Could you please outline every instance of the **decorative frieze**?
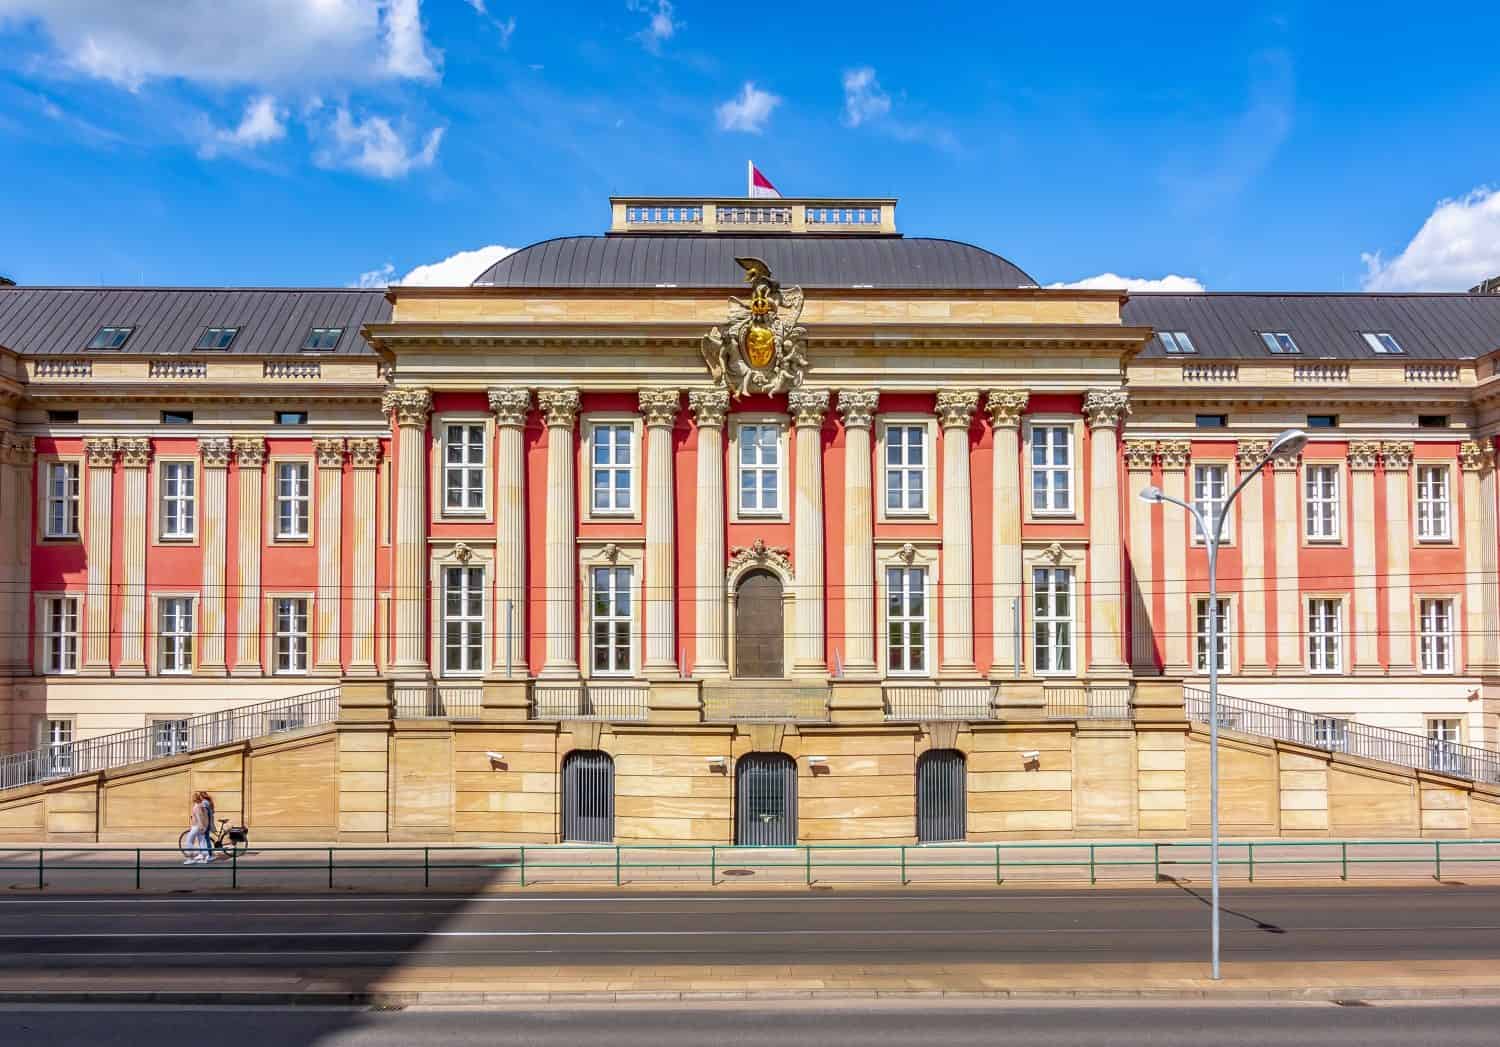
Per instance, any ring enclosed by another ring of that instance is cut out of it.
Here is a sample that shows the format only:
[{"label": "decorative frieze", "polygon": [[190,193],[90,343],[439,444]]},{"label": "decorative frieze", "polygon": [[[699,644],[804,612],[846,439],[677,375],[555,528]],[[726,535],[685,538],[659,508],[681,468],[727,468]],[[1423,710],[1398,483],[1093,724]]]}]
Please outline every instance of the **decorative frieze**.
[{"label": "decorative frieze", "polygon": [[488,389],[488,400],[490,408],[495,416],[497,425],[503,427],[523,427],[531,407],[531,391],[524,387],[504,387]]},{"label": "decorative frieze", "polygon": [[227,468],[233,454],[231,441],[227,438],[221,437],[201,438],[198,442],[199,454],[205,468]]},{"label": "decorative frieze", "polygon": [[943,390],[937,394],[935,410],[941,427],[945,429],[967,429],[971,426],[974,414],[978,405],[979,393],[975,391],[961,390]]},{"label": "decorative frieze", "polygon": [[872,426],[879,399],[879,391],[874,389],[846,389],[839,392],[837,404],[845,429],[861,428],[868,429]]},{"label": "decorative frieze", "polygon": [[1247,470],[1256,468],[1265,460],[1270,451],[1271,444],[1269,440],[1259,439],[1246,439],[1238,441],[1236,459],[1238,465],[1241,470]]},{"label": "decorative frieze", "polygon": [[432,404],[430,391],[423,388],[400,388],[387,390],[382,397],[382,407],[386,413],[393,416],[395,424],[400,427],[417,428],[425,428]]},{"label": "decorative frieze", "polygon": [[826,416],[830,402],[830,391],[826,389],[811,389],[797,388],[788,393],[788,405],[791,412],[794,427],[821,427]]},{"label": "decorative frieze", "polygon": [[688,395],[689,405],[695,416],[695,422],[699,428],[710,427],[722,428],[726,420],[729,404],[729,394],[725,389],[692,390]]},{"label": "decorative frieze", "polygon": [[1116,429],[1130,412],[1129,396],[1125,391],[1113,389],[1095,389],[1086,393],[1083,403],[1083,410],[1090,429]]},{"label": "decorative frieze", "polygon": [[537,403],[543,414],[545,425],[550,428],[573,428],[576,424],[581,402],[580,392],[576,389],[543,389],[537,391]]},{"label": "decorative frieze", "polygon": [[648,427],[670,427],[674,425],[680,406],[681,399],[679,389],[654,388],[640,390],[638,394],[639,408]]},{"label": "decorative frieze", "polygon": [[742,571],[750,568],[759,567],[774,569],[790,580],[793,576],[793,570],[786,547],[769,547],[762,538],[758,538],[749,546],[736,546],[730,548],[730,557],[726,566],[726,578],[732,578]]},{"label": "decorative frieze", "polygon": [[1380,452],[1382,461],[1387,471],[1408,469],[1412,466],[1414,446],[1411,441],[1389,441],[1381,443]]},{"label": "decorative frieze", "polygon": [[1150,471],[1155,461],[1158,445],[1156,441],[1144,440],[1125,440],[1123,446],[1123,451],[1127,469],[1135,471]]},{"label": "decorative frieze", "polygon": [[989,391],[986,398],[986,409],[995,428],[1019,428],[1022,415],[1029,401],[1029,391],[1022,389],[1002,389]]},{"label": "decorative frieze", "polygon": [[1348,461],[1352,470],[1359,471],[1374,470],[1379,460],[1381,447],[1377,441],[1360,440],[1350,442],[1348,452]]}]

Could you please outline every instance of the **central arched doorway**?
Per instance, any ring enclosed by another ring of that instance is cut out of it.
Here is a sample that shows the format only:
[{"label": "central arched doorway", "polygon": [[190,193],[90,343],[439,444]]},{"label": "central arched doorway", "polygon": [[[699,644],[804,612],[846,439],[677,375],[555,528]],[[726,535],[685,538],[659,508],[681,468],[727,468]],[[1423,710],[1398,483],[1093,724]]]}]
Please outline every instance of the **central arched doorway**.
[{"label": "central arched doorway", "polygon": [[745,574],[736,588],[734,623],[734,675],[743,678],[779,678],[784,676],[784,616],[783,587],[780,578],[770,570],[754,570]]},{"label": "central arched doorway", "polygon": [[736,815],[735,844],[745,846],[794,846],[797,839],[797,782],[795,761],[784,753],[752,752],[738,760],[736,766]]}]

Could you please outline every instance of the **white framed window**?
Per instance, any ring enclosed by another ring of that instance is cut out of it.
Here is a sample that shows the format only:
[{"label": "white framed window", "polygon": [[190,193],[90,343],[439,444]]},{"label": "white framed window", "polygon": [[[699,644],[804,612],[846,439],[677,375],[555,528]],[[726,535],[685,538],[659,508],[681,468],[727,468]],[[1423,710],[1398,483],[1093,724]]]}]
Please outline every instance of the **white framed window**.
[{"label": "white framed window", "polygon": [[603,566],[591,568],[592,603],[591,608],[591,671],[593,675],[609,675],[628,676],[632,672],[631,651],[633,620],[633,572],[630,567]]},{"label": "white framed window", "polygon": [[274,672],[283,675],[295,675],[307,673],[308,668],[309,639],[308,634],[308,599],[301,597],[278,597],[274,601]]},{"label": "white framed window", "polygon": [[485,509],[487,424],[482,422],[447,423],[443,430],[443,511],[448,514],[482,514]]},{"label": "white framed window", "polygon": [[924,423],[911,424],[889,424],[884,428],[885,472],[885,508],[888,515],[924,515],[928,514],[927,493],[929,465],[928,428]]},{"label": "white framed window", "polygon": [[445,566],[443,570],[443,667],[445,675],[473,675],[483,671],[483,638],[485,613],[484,568],[476,566]]},{"label": "white framed window", "polygon": [[[1201,515],[1204,526],[1211,535],[1218,526],[1218,521],[1223,514],[1228,492],[1229,478],[1229,465],[1222,463],[1194,464],[1193,473],[1193,504]],[[1194,542],[1207,542],[1208,535],[1200,533],[1194,536]],[[1227,525],[1222,531],[1225,538],[1230,537]]]},{"label": "white framed window", "polygon": [[1341,514],[1340,504],[1341,470],[1337,464],[1308,464],[1304,472],[1304,531],[1306,539],[1320,541],[1339,539]]},{"label": "white framed window", "polygon": [[310,531],[310,464],[304,461],[283,461],[277,463],[275,472],[276,492],[275,498],[276,534],[277,539],[308,539]]},{"label": "white framed window", "polygon": [[196,490],[194,461],[162,461],[160,468],[160,479],[161,487],[159,536],[165,540],[193,539],[195,533],[195,506]]},{"label": "white framed window", "polygon": [[1416,470],[1417,512],[1417,536],[1419,540],[1436,541],[1446,541],[1451,539],[1451,504],[1450,471],[1447,465],[1418,465]]},{"label": "white framed window", "polygon": [[1335,598],[1310,598],[1307,602],[1307,630],[1308,668],[1311,673],[1339,673],[1342,669],[1342,602]]},{"label": "white framed window", "polygon": [[1428,717],[1427,722],[1427,734],[1429,742],[1429,765],[1431,769],[1443,772],[1454,772],[1461,771],[1463,761],[1459,749],[1461,743],[1461,720],[1455,717]]},{"label": "white framed window", "polygon": [[1421,598],[1419,602],[1419,664],[1421,672],[1436,674],[1452,673],[1455,667],[1454,654],[1453,619],[1454,601],[1450,598]]},{"label": "white framed window", "polygon": [[66,775],[72,773],[74,764],[72,745],[74,738],[74,727],[72,719],[47,719],[44,726],[44,744],[47,748],[47,772],[51,775]]},{"label": "white framed window", "polygon": [[150,724],[152,737],[152,755],[159,758],[187,752],[189,747],[188,720],[179,718],[152,719]]},{"label": "white framed window", "polygon": [[77,461],[54,461],[48,463],[46,470],[46,503],[44,521],[44,536],[49,539],[77,538],[79,534],[80,506],[80,467]]},{"label": "white framed window", "polygon": [[[1220,597],[1214,600],[1216,638],[1215,644],[1217,671],[1226,673],[1231,671],[1230,649],[1230,610],[1228,598]],[[1195,664],[1198,672],[1208,672],[1209,626],[1210,598],[1198,598],[1195,602]]]},{"label": "white framed window", "polygon": [[1075,670],[1073,576],[1073,569],[1063,567],[1033,568],[1033,622],[1034,640],[1033,655],[1035,672],[1040,675],[1072,674]]},{"label": "white framed window", "polygon": [[1362,332],[1362,337],[1371,350],[1377,354],[1388,355],[1404,354],[1404,350],[1398,340],[1389,332]]},{"label": "white framed window", "polygon": [[1290,333],[1283,331],[1268,331],[1260,333],[1261,339],[1271,353],[1279,355],[1285,355],[1300,354],[1301,350]]},{"label": "white framed window", "polygon": [[783,461],[782,450],[782,427],[775,423],[745,423],[738,428],[738,489],[737,502],[740,514],[748,516],[777,516],[783,513],[781,498]]},{"label": "white framed window", "polygon": [[62,596],[47,598],[44,605],[44,671],[49,674],[72,674],[77,672],[79,639],[79,603],[76,597]]},{"label": "white framed window", "polygon": [[927,569],[922,567],[887,567],[886,574],[887,669],[891,675],[926,675],[929,670],[929,652]]},{"label": "white framed window", "polygon": [[194,619],[192,598],[183,596],[159,597],[158,608],[158,674],[191,674],[193,667]]},{"label": "white framed window", "polygon": [[1068,424],[1034,424],[1030,426],[1032,510],[1033,515],[1066,515],[1073,513],[1073,426]]},{"label": "white framed window", "polygon": [[1313,718],[1313,731],[1312,744],[1316,747],[1332,751],[1347,751],[1349,718],[1333,716],[1318,716]]},{"label": "white framed window", "polygon": [[591,431],[590,504],[593,515],[630,515],[634,512],[633,495],[635,483],[634,468],[635,425],[628,423],[601,423],[593,424]]}]

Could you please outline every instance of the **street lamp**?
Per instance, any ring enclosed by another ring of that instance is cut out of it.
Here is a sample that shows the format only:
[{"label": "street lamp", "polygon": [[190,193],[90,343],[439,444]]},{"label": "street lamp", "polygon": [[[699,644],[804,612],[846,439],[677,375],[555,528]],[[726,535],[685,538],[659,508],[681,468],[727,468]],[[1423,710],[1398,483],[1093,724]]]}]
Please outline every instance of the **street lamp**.
[{"label": "street lamp", "polygon": [[1220,979],[1220,915],[1218,727],[1218,624],[1217,561],[1224,523],[1235,500],[1249,481],[1274,457],[1298,455],[1308,441],[1308,436],[1303,430],[1291,429],[1278,434],[1260,461],[1246,471],[1215,515],[1211,532],[1200,510],[1191,503],[1166,495],[1159,487],[1149,486],[1139,491],[1139,497],[1149,503],[1170,503],[1185,509],[1192,517],[1205,542],[1208,557],[1209,603],[1206,658],[1209,674],[1211,857],[1211,978]]}]

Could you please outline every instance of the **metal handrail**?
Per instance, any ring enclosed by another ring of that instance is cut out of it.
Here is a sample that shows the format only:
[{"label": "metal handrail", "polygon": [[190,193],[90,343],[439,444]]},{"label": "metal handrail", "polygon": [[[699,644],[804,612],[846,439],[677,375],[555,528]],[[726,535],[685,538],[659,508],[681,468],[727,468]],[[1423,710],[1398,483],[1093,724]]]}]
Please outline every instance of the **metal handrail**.
[{"label": "metal handrail", "polygon": [[587,681],[573,684],[535,686],[533,691],[534,709],[533,718],[537,720],[597,720],[615,722],[638,722],[647,719],[649,689],[639,684],[600,684]]},{"label": "metal handrail", "polygon": [[884,689],[885,718],[890,721],[979,721],[996,719],[993,704],[996,688],[989,684],[971,685],[940,685],[935,683],[894,684]]},{"label": "metal handrail", "polygon": [[153,725],[0,757],[0,789],[10,789],[77,774],[92,773],[154,759],[180,755],[256,737],[298,730],[334,721],[338,716],[340,688],[335,687],[186,718],[166,733]]},{"label": "metal handrail", "polygon": [[[1219,694],[1219,728],[1266,737],[1414,769],[1427,770],[1476,781],[1500,782],[1500,752],[1453,742],[1437,741],[1418,734],[1361,724],[1340,718]],[[1206,690],[1184,687],[1184,699],[1188,718],[1207,723],[1209,718],[1209,696]]]}]

